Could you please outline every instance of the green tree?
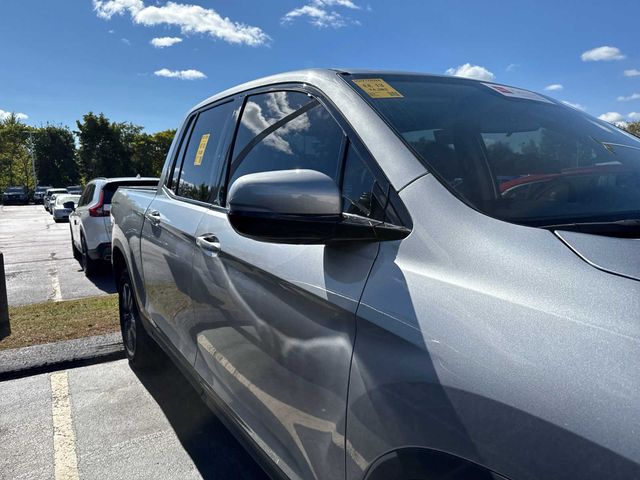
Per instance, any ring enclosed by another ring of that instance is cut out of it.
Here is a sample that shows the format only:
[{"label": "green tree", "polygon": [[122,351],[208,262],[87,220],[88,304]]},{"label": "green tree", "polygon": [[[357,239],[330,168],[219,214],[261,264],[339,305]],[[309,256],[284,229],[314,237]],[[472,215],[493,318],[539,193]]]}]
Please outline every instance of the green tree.
[{"label": "green tree", "polygon": [[48,125],[47,126],[35,129],[32,137],[33,141],[33,154],[38,182],[45,185],[64,186],[78,183],[80,179],[80,172],[77,164],[74,138],[71,130],[67,127]]},{"label": "green tree", "polygon": [[127,175],[132,173],[131,159],[132,151],[128,143],[136,133],[135,129],[128,128],[128,124],[121,124],[113,123],[101,113],[97,115],[91,112],[83,116],[82,121],[76,121],[78,129],[77,134],[79,142],[78,159],[82,175],[86,181],[99,176],[112,177]]},{"label": "green tree", "polygon": [[135,172],[143,176],[160,176],[166,157],[176,132],[174,129],[157,132],[153,134],[140,133],[133,139],[133,153],[132,160]]},{"label": "green tree", "polygon": [[10,114],[0,122],[0,190],[4,190],[7,186],[14,185],[24,185],[31,189],[34,187],[34,183],[32,159],[30,153],[30,144],[29,140],[32,129],[28,126],[21,122],[19,118],[14,114]]}]

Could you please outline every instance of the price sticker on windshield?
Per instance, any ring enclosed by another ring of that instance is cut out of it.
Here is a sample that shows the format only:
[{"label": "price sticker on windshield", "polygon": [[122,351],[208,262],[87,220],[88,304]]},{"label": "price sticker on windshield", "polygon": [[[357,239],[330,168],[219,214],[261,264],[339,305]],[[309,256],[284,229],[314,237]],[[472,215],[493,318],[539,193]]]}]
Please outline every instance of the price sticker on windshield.
[{"label": "price sticker on windshield", "polygon": [[542,96],[533,92],[526,90],[513,87],[509,87],[497,84],[485,83],[482,84],[506,97],[524,99],[531,100],[553,104],[553,102]]},{"label": "price sticker on windshield", "polygon": [[372,98],[402,98],[404,96],[382,79],[378,78],[374,78],[372,79],[356,79],[352,81]]},{"label": "price sticker on windshield", "polygon": [[195,158],[194,163],[194,165],[198,166],[201,165],[202,161],[210,135],[211,134],[204,134],[201,138]]}]

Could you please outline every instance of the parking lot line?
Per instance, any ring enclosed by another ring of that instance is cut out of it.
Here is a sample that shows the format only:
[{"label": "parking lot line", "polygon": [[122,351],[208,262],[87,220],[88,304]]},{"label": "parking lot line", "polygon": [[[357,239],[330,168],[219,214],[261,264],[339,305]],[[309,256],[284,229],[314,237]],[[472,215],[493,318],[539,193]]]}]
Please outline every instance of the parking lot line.
[{"label": "parking lot line", "polygon": [[55,259],[55,255],[53,252],[51,255],[50,267],[49,272],[51,281],[52,289],[52,300],[58,302],[62,300],[62,297],[57,265]]},{"label": "parking lot line", "polygon": [[52,407],[54,458],[54,471],[56,480],[79,480],[76,450],[76,444],[71,413],[68,378],[67,371],[53,373],[50,376],[52,398]]}]

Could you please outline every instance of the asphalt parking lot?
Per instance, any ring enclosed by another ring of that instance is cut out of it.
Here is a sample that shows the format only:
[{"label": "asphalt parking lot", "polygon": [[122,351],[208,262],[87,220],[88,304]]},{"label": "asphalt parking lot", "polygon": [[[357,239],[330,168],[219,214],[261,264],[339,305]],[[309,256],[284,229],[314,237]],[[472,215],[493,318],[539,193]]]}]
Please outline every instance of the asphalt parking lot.
[{"label": "asphalt parking lot", "polygon": [[265,475],[244,449],[204,404],[184,377],[169,363],[152,372],[133,372],[125,360],[7,381],[0,384],[0,479],[8,479],[188,479],[267,479]]},{"label": "asphalt parking lot", "polygon": [[[149,479],[267,479],[264,473],[200,398],[182,374],[168,361],[153,371],[133,372],[124,360],[3,381],[0,386],[0,479]],[[68,222],[56,224],[40,204],[24,206],[0,206],[0,250],[4,255],[9,305],[18,305],[80,298],[116,292],[108,265],[93,278],[87,279],[72,254]]]},{"label": "asphalt parking lot", "polygon": [[69,223],[55,223],[51,215],[46,212],[42,205],[28,205],[26,206],[0,206],[0,250],[4,255],[5,270],[7,281],[7,290],[9,305],[20,305],[43,302],[51,300],[56,301],[115,293],[115,287],[108,268],[104,269],[91,279],[86,278],[77,260],[73,258],[70,241]]}]

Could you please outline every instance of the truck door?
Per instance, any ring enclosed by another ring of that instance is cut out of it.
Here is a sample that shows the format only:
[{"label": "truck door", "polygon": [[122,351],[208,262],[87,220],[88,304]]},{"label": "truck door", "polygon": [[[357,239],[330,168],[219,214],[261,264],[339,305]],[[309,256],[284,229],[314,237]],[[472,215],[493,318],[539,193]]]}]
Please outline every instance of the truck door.
[{"label": "truck door", "polygon": [[[345,437],[344,421],[349,370],[355,332],[355,310],[379,244],[365,243],[338,246],[320,245],[288,245],[262,242],[239,236],[230,225],[224,208],[213,208],[203,215],[195,236],[206,241],[195,253],[193,267],[194,280],[192,293],[195,311],[194,339],[198,348],[196,368],[212,390],[241,418],[247,432],[291,478],[344,479]],[[279,91],[247,96],[236,137],[229,172],[229,184],[243,175],[253,172],[302,168],[318,170],[332,177],[339,185],[344,175],[345,208],[354,213],[376,216],[380,214],[375,178],[330,112],[314,97],[299,91]]]},{"label": "truck door", "polygon": [[173,165],[164,184],[146,211],[141,238],[141,253],[144,279],[146,288],[146,311],[152,321],[170,343],[192,364],[195,359],[195,347],[188,334],[193,322],[193,313],[191,295],[191,272],[196,230],[204,212],[211,207],[211,199],[218,195],[211,186],[216,184],[221,170],[221,149],[233,108],[233,102],[226,102],[200,111],[190,118]]}]

